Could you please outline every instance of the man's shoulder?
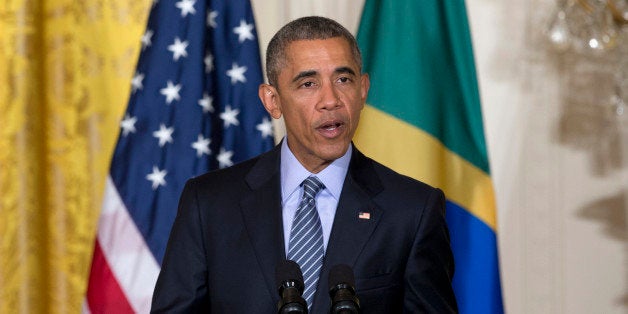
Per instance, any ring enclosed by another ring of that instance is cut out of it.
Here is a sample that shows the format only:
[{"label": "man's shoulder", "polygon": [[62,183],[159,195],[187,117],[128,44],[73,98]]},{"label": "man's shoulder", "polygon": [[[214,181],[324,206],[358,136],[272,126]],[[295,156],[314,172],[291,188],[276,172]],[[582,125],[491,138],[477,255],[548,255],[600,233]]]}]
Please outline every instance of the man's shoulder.
[{"label": "man's shoulder", "polygon": [[382,185],[385,187],[385,191],[398,195],[398,197],[402,197],[425,196],[432,193],[437,189],[427,183],[400,173],[378,162],[374,161],[376,170],[382,180]]},{"label": "man's shoulder", "polygon": [[[360,178],[355,180],[372,196],[373,202],[380,208],[389,213],[390,217],[394,220],[412,222],[416,222],[415,218],[420,216],[426,208],[427,204],[443,204],[445,197],[442,191],[438,188],[419,180],[398,172],[368,157],[364,156],[361,162],[360,169],[354,172],[354,177],[359,176]],[[359,171],[366,172],[370,172],[372,175],[364,174],[359,174]]]},{"label": "man's shoulder", "polygon": [[272,164],[277,155],[273,148],[273,150],[263,153],[252,158],[241,162],[229,167],[220,169],[213,170],[192,178],[188,180],[188,184],[199,186],[210,186],[214,187],[221,186],[231,186],[235,184],[243,183],[248,175],[256,168],[264,168],[268,166],[261,163]]},{"label": "man's shoulder", "polygon": [[361,167],[366,168],[371,168],[377,176],[384,188],[389,189],[391,188],[398,191],[410,190],[414,191],[418,190],[431,191],[436,188],[427,183],[404,174],[400,173],[393,169],[359,152],[360,156],[357,157],[361,160]]}]

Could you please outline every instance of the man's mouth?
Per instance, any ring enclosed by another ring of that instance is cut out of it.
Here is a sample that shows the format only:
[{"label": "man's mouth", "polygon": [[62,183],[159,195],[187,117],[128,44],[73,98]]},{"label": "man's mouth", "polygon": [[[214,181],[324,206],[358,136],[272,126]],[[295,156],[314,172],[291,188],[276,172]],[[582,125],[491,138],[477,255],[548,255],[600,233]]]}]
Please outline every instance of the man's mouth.
[{"label": "man's mouth", "polygon": [[332,120],[334,121],[330,121],[322,123],[317,129],[322,136],[329,138],[333,138],[338,136],[343,131],[344,127],[344,122],[337,120]]},{"label": "man's mouth", "polygon": [[331,123],[322,125],[321,128],[327,130],[332,130],[337,128],[341,126],[343,124],[339,122],[334,122],[336,123]]}]

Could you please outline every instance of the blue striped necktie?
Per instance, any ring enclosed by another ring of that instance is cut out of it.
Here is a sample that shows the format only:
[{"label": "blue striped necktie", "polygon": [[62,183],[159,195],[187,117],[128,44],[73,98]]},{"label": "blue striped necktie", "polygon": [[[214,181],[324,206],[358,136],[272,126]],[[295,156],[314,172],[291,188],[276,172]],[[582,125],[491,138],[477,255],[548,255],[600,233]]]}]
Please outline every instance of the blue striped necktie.
[{"label": "blue striped necktie", "polygon": [[311,176],[303,181],[302,185],[304,190],[302,198],[296,212],[291,229],[289,245],[288,259],[297,262],[301,268],[303,274],[305,289],[303,293],[303,298],[307,301],[308,307],[311,309],[315,292],[324,255],[324,251],[322,227],[316,207],[316,195],[325,187],[316,176]]}]

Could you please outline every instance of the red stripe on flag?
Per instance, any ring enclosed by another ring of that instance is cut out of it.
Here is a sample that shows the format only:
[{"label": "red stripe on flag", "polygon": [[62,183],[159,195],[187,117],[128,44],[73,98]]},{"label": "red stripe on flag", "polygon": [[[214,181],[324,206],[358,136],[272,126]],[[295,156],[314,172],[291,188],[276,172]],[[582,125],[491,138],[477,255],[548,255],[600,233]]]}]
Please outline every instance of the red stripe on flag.
[{"label": "red stripe on flag", "polygon": [[90,312],[95,314],[102,313],[134,313],[134,311],[113,274],[104,256],[98,239],[95,244],[94,253],[87,292],[87,301]]}]

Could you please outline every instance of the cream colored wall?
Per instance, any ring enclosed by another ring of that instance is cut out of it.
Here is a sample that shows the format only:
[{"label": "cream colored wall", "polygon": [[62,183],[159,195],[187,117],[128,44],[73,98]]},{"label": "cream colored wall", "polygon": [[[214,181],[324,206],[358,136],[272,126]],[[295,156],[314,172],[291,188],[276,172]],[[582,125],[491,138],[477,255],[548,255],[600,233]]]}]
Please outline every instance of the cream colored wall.
[{"label": "cream colored wall", "polygon": [[[624,127],[618,141],[613,144],[601,129],[591,128],[584,133],[581,124],[599,125],[600,116],[579,117],[572,112],[592,109],[569,99],[569,95],[582,92],[564,86],[570,71],[560,68],[566,64],[550,52],[543,33],[554,13],[555,1],[541,0],[516,1],[468,0],[468,6],[480,83],[488,142],[499,209],[500,253],[507,309],[514,313],[626,313],[628,308],[626,238],[626,215],[628,211],[628,118],[624,116]],[[605,88],[594,83],[585,88],[596,89]],[[620,146],[609,150],[608,144]]]},{"label": "cream colored wall", "polygon": [[[563,86],[565,72],[544,49],[542,32],[553,9],[554,1],[546,0],[506,1],[494,0],[466,0],[473,39],[485,121],[485,125],[498,206],[500,253],[505,304],[508,313],[625,313],[628,309],[628,261],[626,216],[628,212],[628,120],[624,125],[618,141],[602,146],[607,139],[598,133],[584,134],[578,132],[578,122],[568,113],[575,109],[563,100],[571,91]],[[288,20],[305,15],[321,15],[334,18],[351,30],[356,31],[364,0],[253,0],[261,46],[265,47],[273,33]],[[589,137],[585,144],[574,144],[574,138]]]}]

